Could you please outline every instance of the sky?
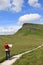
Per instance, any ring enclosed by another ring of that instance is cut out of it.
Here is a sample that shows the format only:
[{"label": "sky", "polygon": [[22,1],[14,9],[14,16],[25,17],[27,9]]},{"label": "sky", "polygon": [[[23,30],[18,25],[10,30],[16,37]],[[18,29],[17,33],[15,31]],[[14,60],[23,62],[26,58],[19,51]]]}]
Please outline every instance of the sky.
[{"label": "sky", "polygon": [[0,0],[0,35],[11,35],[15,33],[21,28],[24,23],[30,23],[39,24],[43,24],[43,4],[42,0]]}]

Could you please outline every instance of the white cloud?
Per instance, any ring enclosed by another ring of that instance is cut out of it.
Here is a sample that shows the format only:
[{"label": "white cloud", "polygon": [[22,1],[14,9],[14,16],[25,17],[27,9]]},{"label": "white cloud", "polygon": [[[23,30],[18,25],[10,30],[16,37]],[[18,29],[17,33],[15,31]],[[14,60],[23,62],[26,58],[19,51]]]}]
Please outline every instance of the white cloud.
[{"label": "white cloud", "polygon": [[40,0],[28,0],[28,4],[33,7],[40,8],[41,6],[41,5],[38,1]]},{"label": "white cloud", "polygon": [[24,0],[13,0],[12,5],[11,11],[12,10],[17,12],[21,11],[23,6]]},{"label": "white cloud", "polygon": [[24,0],[12,0],[12,3],[11,0],[0,0],[0,10],[7,10],[5,9],[17,12],[21,11],[23,6]]},{"label": "white cloud", "polygon": [[10,0],[0,0],[0,10],[4,10],[10,6]]},{"label": "white cloud", "polygon": [[[0,10],[7,10],[11,11],[20,12],[21,11],[23,6],[24,6],[24,0],[12,0],[12,3],[11,0],[0,0]],[[40,6],[41,8],[41,4],[37,1],[39,0],[28,0],[28,4],[31,6],[39,8]]]},{"label": "white cloud", "polygon": [[19,19],[19,20],[18,24],[22,24],[21,25],[25,23],[29,23],[33,22],[37,21],[36,22],[40,20],[41,19],[41,15],[37,14],[28,14],[21,16]]},{"label": "white cloud", "polygon": [[11,35],[17,32],[19,28],[20,30],[21,26],[16,25],[14,26],[9,26],[3,27],[5,26],[1,27],[0,28],[0,35]]}]

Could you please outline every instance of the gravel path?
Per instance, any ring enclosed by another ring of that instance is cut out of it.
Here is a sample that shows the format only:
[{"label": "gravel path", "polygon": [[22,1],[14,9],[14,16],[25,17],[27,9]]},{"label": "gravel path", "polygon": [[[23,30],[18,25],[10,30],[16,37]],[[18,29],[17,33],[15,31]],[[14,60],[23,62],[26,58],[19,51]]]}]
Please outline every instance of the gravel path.
[{"label": "gravel path", "polygon": [[13,65],[11,64],[15,63],[15,61],[21,57],[23,55],[27,53],[29,53],[37,49],[42,47],[43,45],[43,44],[39,46],[38,47],[33,49],[20,54],[14,56],[9,60],[7,60],[1,63],[0,65]]}]

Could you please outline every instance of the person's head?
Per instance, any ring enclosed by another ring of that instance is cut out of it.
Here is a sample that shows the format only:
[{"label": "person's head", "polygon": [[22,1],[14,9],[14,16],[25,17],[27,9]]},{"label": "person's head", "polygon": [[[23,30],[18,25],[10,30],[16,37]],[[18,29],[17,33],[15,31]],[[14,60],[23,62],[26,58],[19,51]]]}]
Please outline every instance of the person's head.
[{"label": "person's head", "polygon": [[5,44],[8,44],[6,41]]}]

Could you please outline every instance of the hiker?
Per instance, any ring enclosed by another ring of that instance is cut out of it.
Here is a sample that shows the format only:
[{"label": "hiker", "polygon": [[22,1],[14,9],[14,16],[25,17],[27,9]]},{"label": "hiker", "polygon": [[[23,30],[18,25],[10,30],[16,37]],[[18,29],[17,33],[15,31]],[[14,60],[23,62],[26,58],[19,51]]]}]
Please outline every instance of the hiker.
[{"label": "hiker", "polygon": [[10,48],[9,50],[10,47],[8,43],[6,43],[4,44],[6,55],[6,59],[10,59]]}]

